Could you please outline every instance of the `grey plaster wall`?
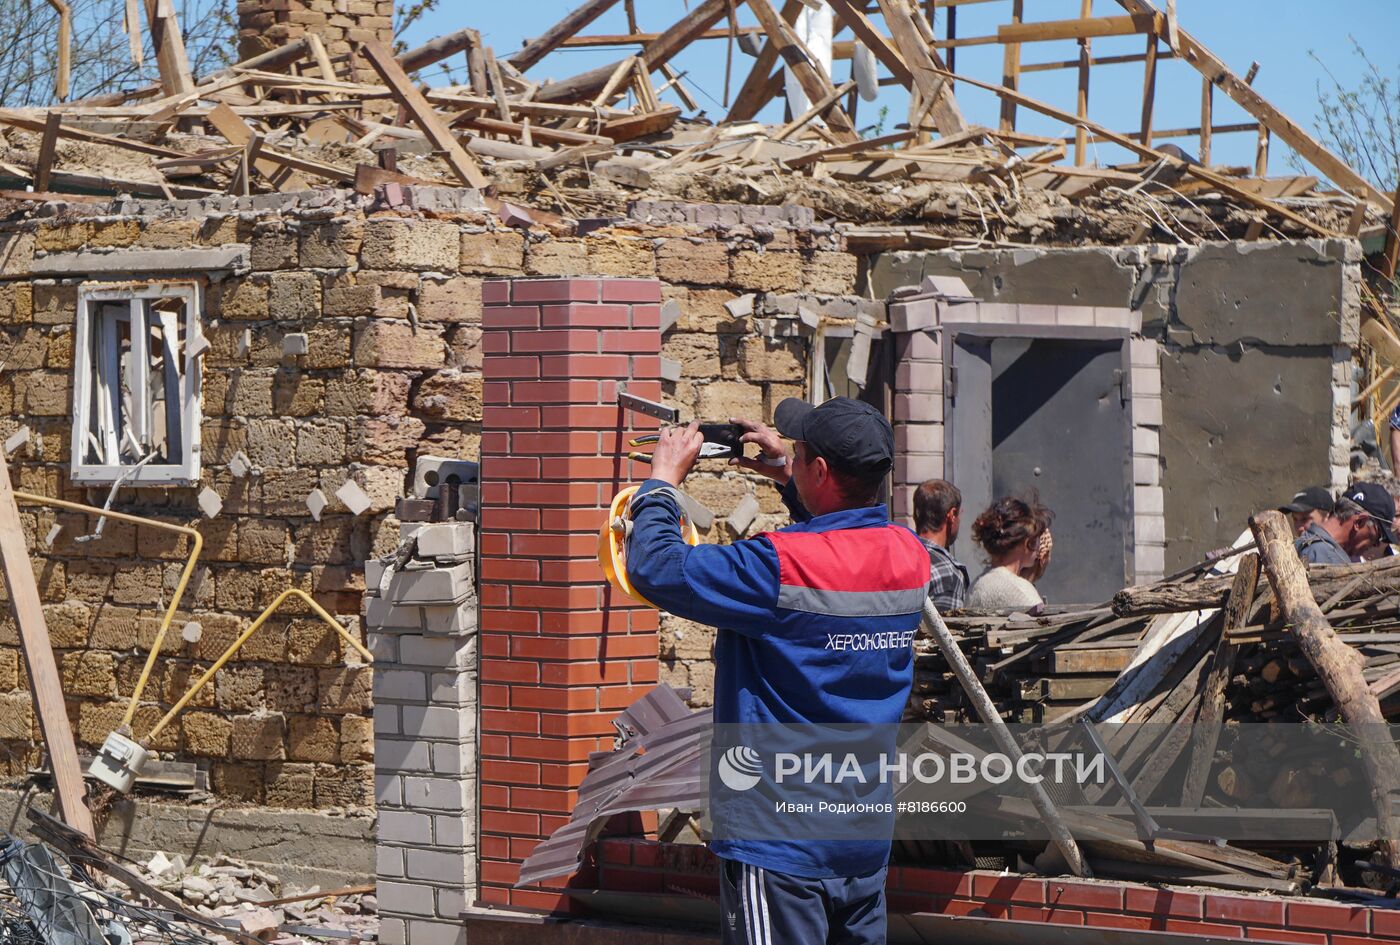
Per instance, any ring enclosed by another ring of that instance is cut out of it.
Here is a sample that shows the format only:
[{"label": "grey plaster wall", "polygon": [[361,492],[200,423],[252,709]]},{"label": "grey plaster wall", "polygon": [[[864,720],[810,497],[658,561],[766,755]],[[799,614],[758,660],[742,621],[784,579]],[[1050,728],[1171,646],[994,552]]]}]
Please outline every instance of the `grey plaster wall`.
[{"label": "grey plaster wall", "polygon": [[1359,335],[1360,245],[1350,240],[1312,240],[1281,243],[1214,243],[1193,247],[1147,246],[1118,248],[981,250],[883,254],[871,260],[866,273],[868,293],[876,299],[931,275],[957,275],[979,299],[992,302],[1129,307],[1142,313],[1143,335],[1162,344],[1163,410],[1160,477],[1164,491],[1168,572],[1198,560],[1208,551],[1231,542],[1245,526],[1249,514],[1309,484],[1343,485],[1347,460],[1347,390],[1351,350]]},{"label": "grey plaster wall", "polygon": [[[374,818],[368,814],[350,815],[321,812],[226,806],[220,803],[185,802],[171,799],[117,798],[105,817],[97,818],[98,843],[106,849],[138,861],[147,861],[156,851],[183,855],[187,861],[223,854],[241,860],[277,876],[285,886],[335,888],[366,883],[374,877]],[[34,790],[0,789],[0,830],[33,840],[24,811],[29,805],[51,813],[55,812],[52,794]]]}]

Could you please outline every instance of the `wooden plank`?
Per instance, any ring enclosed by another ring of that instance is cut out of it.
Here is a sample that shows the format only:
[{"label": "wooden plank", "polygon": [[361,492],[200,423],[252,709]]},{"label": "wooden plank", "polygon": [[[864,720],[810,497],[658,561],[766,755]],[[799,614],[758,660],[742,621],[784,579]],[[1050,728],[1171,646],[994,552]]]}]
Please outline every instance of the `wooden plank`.
[{"label": "wooden plank", "polygon": [[509,99],[500,68],[492,48],[488,46],[484,51],[487,74],[496,104],[500,120],[507,123],[513,123],[514,119],[511,111]]},{"label": "wooden plank", "polygon": [[10,478],[8,462],[0,455],[0,561],[3,565],[4,581],[15,616],[30,686],[45,746],[48,752],[62,816],[68,825],[91,841],[95,837],[91,813],[85,802],[86,790],[63,694],[61,681],[47,629],[38,588]]},{"label": "wooden plank", "polygon": [[[152,155],[164,158],[183,156],[183,152],[138,141],[84,130],[67,125],[59,125],[58,137],[115,147],[125,150]],[[12,110],[0,109],[0,123],[42,134],[46,127],[46,120],[28,116]]]},{"label": "wooden plank", "polygon": [[783,141],[804,127],[840,98],[854,89],[857,84],[852,80],[835,89],[822,99],[812,104],[810,108],[803,114],[778,130],[771,136],[771,140],[777,142]]},{"label": "wooden plank", "polygon": [[34,190],[47,191],[49,187],[63,115],[56,111],[50,111],[46,117],[38,155],[36,160],[33,181]]},{"label": "wooden plank", "polygon": [[479,44],[481,39],[477,30],[469,28],[435,38],[398,56],[398,62],[405,72],[412,73]]},{"label": "wooden plank", "polygon": [[1162,25],[1160,15],[1139,15],[1115,17],[1106,17],[1023,23],[1019,17],[1013,15],[1013,23],[998,27],[997,38],[1000,43],[1017,44],[1026,42],[1049,41],[1160,32]]},{"label": "wooden plank", "polygon": [[[1003,55],[1003,71],[1002,86],[1015,91],[1019,85],[1020,45],[1014,42],[1006,44]],[[1011,131],[1015,130],[1015,118],[1017,103],[1014,99],[1003,96],[1001,100],[1000,130]],[[1024,0],[1013,0],[1011,26],[1022,24],[1024,13]]]},{"label": "wooden plank", "polygon": [[600,134],[618,143],[634,140],[663,132],[675,124],[680,115],[680,108],[673,106],[668,106],[659,112],[632,116],[608,121],[599,129]]},{"label": "wooden plank", "polygon": [[389,183],[411,186],[444,186],[446,182],[425,179],[402,174],[366,164],[359,164],[356,166],[353,186],[356,192],[363,195],[372,194],[376,187]]},{"label": "wooden plank", "polygon": [[617,0],[587,0],[535,39],[526,44],[522,49],[506,58],[512,65],[523,72],[528,70],[549,54],[616,5]]},{"label": "wooden plank", "polygon": [[[1173,167],[1178,167],[1188,174],[1210,183],[1222,191],[1238,196],[1246,202],[1290,221],[1317,235],[1331,237],[1337,234],[1282,206],[1241,189],[1228,179],[1205,168],[1190,164],[1093,123],[1085,121],[1086,126],[1090,131],[1143,157],[1152,160],[1163,160]],[[987,83],[965,76],[957,76],[958,80],[996,93],[1003,98],[1066,123],[1078,121],[1074,116],[1059,109],[1024,95],[1012,89]]]},{"label": "wooden plank", "polygon": [[[1088,116],[1088,102],[1090,78],[1091,48],[1091,41],[1089,37],[1080,37],[1079,44],[1076,114],[1080,121],[1075,130],[1075,166],[1082,167],[1087,163],[1087,132],[1082,123]],[[1091,17],[1093,0],[1081,0],[1080,17],[1085,18]]]},{"label": "wooden plank", "polygon": [[1203,165],[1210,166],[1211,160],[1213,109],[1213,97],[1214,85],[1208,78],[1202,77],[1201,114],[1199,129],[1199,151],[1198,158]]},{"label": "wooden plank", "polygon": [[912,74],[914,84],[927,108],[932,113],[935,125],[942,134],[955,134],[966,130],[968,126],[943,77],[944,66],[918,28],[914,13],[910,11],[906,0],[878,0],[879,6],[897,47]]},{"label": "wooden plank", "polygon": [[[1388,212],[1394,207],[1391,197],[1379,189],[1256,92],[1245,82],[1228,69],[1224,63],[1187,31],[1178,28],[1178,53],[1253,117],[1257,119],[1343,190],[1363,188],[1370,200]],[[1155,9],[1148,0],[1117,0],[1129,13],[1155,14]]]},{"label": "wooden plank", "polygon": [[1157,77],[1158,38],[1156,33],[1148,33],[1145,57],[1144,86],[1141,113],[1140,133],[1139,138],[1144,145],[1150,146],[1152,142],[1152,124],[1155,101],[1155,92]]},{"label": "wooden plank", "polygon": [[[698,36],[712,27],[727,14],[731,0],[705,0],[644,48],[640,55],[649,71],[660,69],[661,64],[668,62]],[[536,100],[547,102],[569,102],[588,98],[604,85],[616,67],[615,63],[596,68],[588,72],[542,87]]]},{"label": "wooden plank", "polygon": [[145,8],[155,50],[162,88],[166,95],[182,94],[191,91],[195,85],[192,77],[183,39],[171,0],[145,0]]},{"label": "wooden plank", "polygon": [[1135,645],[1071,645],[1059,646],[1049,654],[1047,660],[1047,672],[1054,674],[1088,674],[1118,672],[1127,667],[1136,649]]},{"label": "wooden plank", "polygon": [[[227,104],[219,103],[206,116],[210,125],[231,144],[246,149],[255,136],[253,130]],[[263,151],[255,159],[252,167],[261,174],[280,192],[292,192],[310,189],[309,182],[294,170],[287,168]]]},{"label": "wooden plank", "polygon": [[323,41],[317,33],[307,33],[305,37],[309,54],[318,67],[322,79],[334,81],[338,78]]},{"label": "wooden plank", "polygon": [[[503,134],[523,140],[526,128],[520,123],[502,121],[469,113],[457,117],[451,121],[452,127],[462,127],[493,134]],[[532,125],[528,131],[535,142],[572,145],[585,144],[605,144],[612,140],[601,136],[566,130]]]},{"label": "wooden plank", "polygon": [[362,54],[386,84],[397,102],[403,107],[436,148],[446,153],[448,164],[464,183],[475,189],[485,189],[491,184],[471,155],[459,144],[450,129],[409,79],[394,57],[392,51],[386,44],[377,41],[364,43],[361,47]]},{"label": "wooden plank", "polygon": [[[770,42],[778,45],[778,50],[789,70],[796,77],[809,101],[821,101],[834,90],[831,80],[820,67],[816,59],[796,35],[781,18],[768,0],[747,0],[749,6],[769,36]],[[854,141],[859,137],[844,110],[833,102],[823,117],[838,141]]]},{"label": "wooden plank", "polygon": [[1387,230],[1383,248],[1383,265],[1382,274],[1388,279],[1393,281],[1397,274],[1397,263],[1400,263],[1400,184],[1397,189],[1393,202],[1389,226]]},{"label": "wooden plank", "polygon": [[1188,807],[1198,807],[1202,801],[1213,761],[1223,719],[1226,687],[1233,675],[1236,658],[1242,646],[1230,639],[1230,633],[1246,625],[1255,600],[1260,574],[1260,560],[1255,552],[1242,557],[1225,606],[1221,637],[1215,652],[1210,674],[1204,687],[1181,797],[1181,805]]},{"label": "wooden plank", "polygon": [[801,168],[837,156],[846,155],[902,143],[914,137],[914,133],[909,131],[900,131],[888,135],[830,147],[788,159],[784,163],[791,168]]},{"label": "wooden plank", "polygon": [[[1022,64],[1021,69],[1022,74],[1070,69],[1077,69],[1079,65],[1079,58],[1069,60],[1051,61],[1026,64]],[[1090,66],[1143,63],[1146,55],[1140,53],[1109,56],[1091,57]],[[1174,54],[1169,51],[1161,51],[1158,55],[1159,62],[1175,58]]]},{"label": "wooden plank", "polygon": [[[725,119],[728,124],[751,120],[774,96],[771,77],[778,58],[778,46],[768,41],[761,50]],[[801,0],[786,0],[780,14],[786,23],[794,23],[803,6]],[[833,0],[833,6],[839,13],[841,0]]]}]

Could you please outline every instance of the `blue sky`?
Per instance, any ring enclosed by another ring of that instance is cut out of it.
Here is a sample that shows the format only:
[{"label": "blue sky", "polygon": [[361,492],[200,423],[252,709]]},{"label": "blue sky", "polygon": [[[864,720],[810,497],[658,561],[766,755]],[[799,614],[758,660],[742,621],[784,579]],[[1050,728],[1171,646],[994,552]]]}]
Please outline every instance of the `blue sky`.
[{"label": "blue sky", "polygon": [[[1363,68],[1349,37],[1356,36],[1383,71],[1394,77],[1400,64],[1400,1],[1381,0],[1177,0],[1179,22],[1241,75],[1256,59],[1261,65],[1254,87],[1304,128],[1315,129],[1318,81],[1327,81],[1323,68],[1308,55],[1314,51],[1344,84],[1354,86]],[[443,0],[440,7],[411,28],[406,38],[411,44],[466,26],[476,26],[499,54],[512,50],[562,17],[581,0],[517,0],[513,2],[477,3]],[[1143,81],[1142,64],[1096,66],[1091,78],[1089,118],[1120,132],[1137,128]],[[1154,124],[1158,128],[1192,127],[1200,123],[1200,76],[1186,63],[1162,62],[1159,68]],[[722,41],[697,41],[676,60],[700,102],[714,118],[722,116],[726,43]],[[531,71],[530,76],[560,78],[621,57],[622,50],[561,50]],[[1075,70],[1027,75],[1021,88],[1027,94],[1070,111],[1074,109]],[[959,6],[957,28],[959,37],[990,33],[1009,16],[1010,1]],[[956,71],[987,81],[1000,81],[1001,46],[959,48]],[[637,0],[641,29],[659,32],[685,11],[685,0]],[[1212,159],[1217,163],[1253,164],[1254,134],[1217,136]],[[961,86],[957,97],[970,120],[994,126],[999,109],[993,95]],[[1026,21],[1076,17],[1080,0],[1025,0]],[[880,103],[861,103],[858,124],[874,124],[880,104],[889,105],[888,127],[903,119],[906,102],[888,88]],[[1078,52],[1071,42],[1027,44],[1023,49],[1023,62],[1072,59]],[[1095,56],[1142,52],[1143,39],[1133,36],[1094,39]],[[1218,92],[1215,98],[1215,124],[1246,122],[1250,118]],[[626,25],[621,3],[587,30],[592,33],[625,33]],[[1041,116],[1028,116],[1017,126],[1028,132],[1060,135],[1069,131]],[[737,90],[753,61],[736,50],[732,87]],[[1271,173],[1287,173],[1291,164],[1277,141],[1271,151]],[[1122,15],[1115,0],[1094,0],[1094,16]],[[1119,162],[1123,154],[1110,149],[1099,152],[1101,163]],[[744,25],[755,23],[740,0],[736,0]],[[847,79],[848,63],[836,63],[836,80]],[[761,118],[781,121],[781,112],[770,108]],[[1194,154],[1195,138],[1175,141]],[[942,9],[935,30],[943,36]]]}]

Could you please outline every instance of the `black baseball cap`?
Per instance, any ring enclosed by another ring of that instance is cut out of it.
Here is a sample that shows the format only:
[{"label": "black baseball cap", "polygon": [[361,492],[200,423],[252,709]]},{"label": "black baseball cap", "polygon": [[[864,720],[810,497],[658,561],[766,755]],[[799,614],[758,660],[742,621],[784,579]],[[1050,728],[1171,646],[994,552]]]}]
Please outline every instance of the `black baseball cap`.
[{"label": "black baseball cap", "polygon": [[1326,513],[1330,513],[1334,510],[1335,504],[1333,497],[1328,489],[1318,486],[1306,488],[1296,493],[1288,503],[1279,506],[1279,511],[1294,513],[1304,513],[1316,510]]},{"label": "black baseball cap", "polygon": [[1348,487],[1344,496],[1360,506],[1377,524],[1385,543],[1395,544],[1395,536],[1393,526],[1396,510],[1394,499],[1384,487],[1377,483],[1359,482]]},{"label": "black baseball cap", "polygon": [[892,426],[882,413],[870,404],[846,397],[836,397],[816,406],[797,398],[787,398],[777,406],[774,416],[775,427],[783,436],[806,443],[831,466],[839,472],[859,476],[879,475],[889,471],[893,462],[894,440]]}]

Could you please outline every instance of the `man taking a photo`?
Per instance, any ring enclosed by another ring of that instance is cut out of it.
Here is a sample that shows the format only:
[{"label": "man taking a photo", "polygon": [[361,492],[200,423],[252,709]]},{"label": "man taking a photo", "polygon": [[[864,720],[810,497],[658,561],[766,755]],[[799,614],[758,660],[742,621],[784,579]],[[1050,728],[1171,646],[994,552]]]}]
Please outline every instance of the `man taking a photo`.
[{"label": "man taking a photo", "polygon": [[[912,531],[892,523],[878,497],[893,460],[893,433],[889,422],[869,404],[839,397],[816,407],[794,398],[782,401],[774,415],[778,432],[796,442],[790,456],[773,430],[745,420],[743,442],[756,444],[769,461],[734,460],[779,482],[795,525],[733,544],[689,546],[681,539],[678,488],[693,467],[703,441],[696,425],[664,431],[652,458],[652,476],[632,500],[633,531],[628,546],[628,574],[638,592],[669,613],[717,627],[714,720],[717,726],[771,723],[775,726],[863,726],[891,734],[901,717],[912,683],[912,641],[930,580],[929,555]],[[849,839],[804,841],[721,835],[710,844],[721,860],[721,941],[738,945],[873,945],[885,942],[885,882],[893,815],[882,832]]]}]

